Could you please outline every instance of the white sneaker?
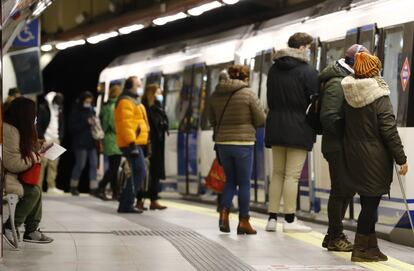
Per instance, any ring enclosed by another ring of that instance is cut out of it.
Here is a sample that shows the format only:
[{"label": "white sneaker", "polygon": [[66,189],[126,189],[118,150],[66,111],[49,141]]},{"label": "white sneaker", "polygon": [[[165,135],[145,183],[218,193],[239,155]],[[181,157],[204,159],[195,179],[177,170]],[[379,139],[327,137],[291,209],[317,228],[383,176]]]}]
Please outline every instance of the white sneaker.
[{"label": "white sneaker", "polygon": [[276,232],[277,228],[277,220],[272,218],[273,219],[268,220],[265,230],[269,232]]},{"label": "white sneaker", "polygon": [[64,194],[64,191],[61,190],[56,188],[51,188],[49,189],[48,189],[47,193],[50,194],[56,194],[56,195],[60,194]]},{"label": "white sneaker", "polygon": [[295,218],[293,222],[291,223],[289,223],[285,221],[283,223],[283,232],[289,233],[290,232],[298,232],[302,233],[311,232],[312,230],[311,228],[303,224],[303,222],[299,221]]}]

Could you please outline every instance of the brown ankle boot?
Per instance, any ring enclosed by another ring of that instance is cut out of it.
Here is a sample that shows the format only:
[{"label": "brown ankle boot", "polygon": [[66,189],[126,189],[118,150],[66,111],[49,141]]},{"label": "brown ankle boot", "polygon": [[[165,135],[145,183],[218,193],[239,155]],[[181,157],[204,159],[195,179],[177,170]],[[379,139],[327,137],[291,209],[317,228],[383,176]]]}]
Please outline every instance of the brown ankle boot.
[{"label": "brown ankle boot", "polygon": [[167,208],[168,207],[160,205],[158,201],[151,201],[150,208],[150,210],[163,210]]},{"label": "brown ankle boot", "polygon": [[369,247],[372,252],[373,253],[378,257],[380,261],[387,261],[388,259],[388,257],[380,251],[379,246],[378,248],[378,243],[376,233],[373,233],[369,235]]},{"label": "brown ankle boot", "polygon": [[144,201],[139,201],[137,202],[135,207],[140,210],[145,211],[146,211],[149,209],[144,206]]},{"label": "brown ankle boot", "polygon": [[229,217],[229,210],[224,208],[220,211],[219,224],[219,228],[221,232],[229,233],[230,232]]},{"label": "brown ankle boot", "polygon": [[355,239],[354,248],[352,252],[351,261],[356,262],[378,262],[379,258],[369,246],[370,235],[357,234],[355,235]]},{"label": "brown ankle boot", "polygon": [[250,217],[248,216],[246,217],[239,217],[239,224],[237,228],[237,234],[241,235],[246,234],[248,235],[257,234],[257,231],[253,228],[252,227],[249,222]]}]

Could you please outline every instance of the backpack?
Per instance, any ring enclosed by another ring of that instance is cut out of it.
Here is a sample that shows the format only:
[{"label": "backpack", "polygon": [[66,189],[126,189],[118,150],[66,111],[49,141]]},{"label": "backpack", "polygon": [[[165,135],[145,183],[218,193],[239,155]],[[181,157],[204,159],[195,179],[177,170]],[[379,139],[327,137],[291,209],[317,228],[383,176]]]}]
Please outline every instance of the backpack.
[{"label": "backpack", "polygon": [[320,113],[321,109],[322,95],[320,94],[315,94],[311,96],[311,101],[306,111],[306,117],[305,119],[309,126],[314,130],[317,135],[322,135],[323,128],[320,119]]}]

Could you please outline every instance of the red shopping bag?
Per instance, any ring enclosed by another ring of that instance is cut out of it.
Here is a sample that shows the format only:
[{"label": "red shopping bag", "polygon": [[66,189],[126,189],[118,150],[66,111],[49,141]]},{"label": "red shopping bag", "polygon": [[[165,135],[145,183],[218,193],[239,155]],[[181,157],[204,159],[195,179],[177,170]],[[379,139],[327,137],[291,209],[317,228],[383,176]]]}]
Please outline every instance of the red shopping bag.
[{"label": "red shopping bag", "polygon": [[226,180],[226,179],[223,167],[218,163],[217,159],[215,159],[212,165],[209,173],[205,180],[205,183],[206,187],[212,190],[217,193],[222,193]]},{"label": "red shopping bag", "polygon": [[37,185],[39,182],[41,170],[41,165],[40,163],[36,163],[29,169],[19,174],[19,178],[18,179],[23,183],[30,185]]}]

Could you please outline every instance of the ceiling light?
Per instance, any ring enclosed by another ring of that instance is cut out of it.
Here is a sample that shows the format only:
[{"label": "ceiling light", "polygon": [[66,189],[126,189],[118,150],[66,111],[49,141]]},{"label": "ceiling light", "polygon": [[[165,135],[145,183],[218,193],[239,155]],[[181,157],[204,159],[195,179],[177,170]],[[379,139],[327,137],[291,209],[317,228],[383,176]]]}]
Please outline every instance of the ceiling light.
[{"label": "ceiling light", "polygon": [[135,31],[138,31],[144,28],[144,25],[142,24],[134,24],[134,25],[123,27],[118,30],[120,34],[128,34]]},{"label": "ceiling light", "polygon": [[177,14],[158,18],[153,20],[153,23],[156,25],[165,25],[167,23],[178,20],[186,18],[187,16],[188,15],[183,12],[179,12],[181,13],[177,13]]},{"label": "ceiling light", "polygon": [[36,17],[41,14],[44,10],[52,4],[52,0],[44,0],[40,2],[39,1],[36,7],[33,12],[32,16],[35,17]]},{"label": "ceiling light", "polygon": [[89,37],[87,40],[87,42],[92,44],[96,44],[100,42],[108,39],[111,38],[115,37],[119,35],[118,32],[114,31],[112,31],[112,32],[100,34],[95,36]]},{"label": "ceiling light", "polygon": [[64,50],[70,47],[78,46],[80,45],[84,45],[86,43],[85,40],[81,39],[82,40],[77,40],[65,42],[59,43],[54,46],[59,50]]},{"label": "ceiling light", "polygon": [[225,4],[230,5],[231,5],[235,4],[239,2],[239,0],[222,0]]},{"label": "ceiling light", "polygon": [[204,13],[205,12],[221,7],[223,4],[218,1],[212,1],[214,2],[207,3],[197,7],[190,9],[187,13],[193,16],[198,16]]},{"label": "ceiling light", "polygon": [[53,50],[53,46],[49,44],[48,44],[41,46],[41,51],[46,52],[52,51]]}]

